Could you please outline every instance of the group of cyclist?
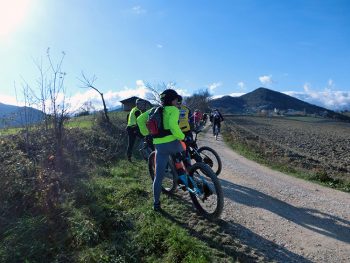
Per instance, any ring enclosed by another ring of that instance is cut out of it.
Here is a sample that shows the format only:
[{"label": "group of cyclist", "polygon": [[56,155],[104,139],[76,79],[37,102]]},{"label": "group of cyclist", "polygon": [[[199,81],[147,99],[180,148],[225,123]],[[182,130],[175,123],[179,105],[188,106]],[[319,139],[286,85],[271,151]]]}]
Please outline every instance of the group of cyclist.
[{"label": "group of cyclist", "polygon": [[[164,131],[161,136],[151,136],[147,126],[147,122],[152,109],[146,111],[146,101],[139,99],[136,102],[136,106],[129,112],[127,128],[128,136],[127,159],[131,161],[132,150],[135,142],[136,137],[144,137],[156,151],[155,158],[155,178],[153,184],[153,208],[156,212],[161,210],[160,197],[162,186],[162,181],[165,175],[167,164],[170,156],[175,156],[175,158],[182,160],[185,165],[185,167],[175,167],[180,179],[185,172],[186,164],[190,164],[190,160],[185,161],[188,156],[185,151],[185,147],[182,142],[188,143],[193,140],[192,130],[198,128],[200,124],[204,121],[204,117],[197,109],[192,115],[190,109],[184,104],[182,96],[172,89],[165,89],[160,95],[163,117],[162,122]],[[213,128],[217,124],[219,128],[223,118],[220,112],[215,108],[210,115],[210,120],[213,124]]]}]

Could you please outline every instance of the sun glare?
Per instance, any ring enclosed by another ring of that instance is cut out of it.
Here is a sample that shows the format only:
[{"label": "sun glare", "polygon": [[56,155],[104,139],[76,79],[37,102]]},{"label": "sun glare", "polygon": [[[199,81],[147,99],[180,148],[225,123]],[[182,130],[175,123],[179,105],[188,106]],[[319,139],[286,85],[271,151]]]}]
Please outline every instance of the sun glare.
[{"label": "sun glare", "polygon": [[31,0],[0,0],[0,38],[3,38],[7,36],[16,30],[21,24],[23,22],[29,8],[29,7]]}]

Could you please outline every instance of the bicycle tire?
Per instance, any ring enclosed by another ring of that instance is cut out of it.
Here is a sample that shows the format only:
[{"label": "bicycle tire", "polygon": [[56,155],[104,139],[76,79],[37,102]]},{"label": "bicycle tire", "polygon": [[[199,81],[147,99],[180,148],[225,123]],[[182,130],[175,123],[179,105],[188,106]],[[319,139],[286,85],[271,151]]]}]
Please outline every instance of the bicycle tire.
[{"label": "bicycle tire", "polygon": [[[177,177],[175,168],[174,163],[171,157],[169,157],[169,161],[166,170],[167,168],[166,173],[163,179],[162,184],[162,191],[167,194],[171,194],[175,192],[177,188],[177,184],[176,177]],[[152,180],[152,182],[154,181],[155,173],[155,162],[154,164],[155,158],[155,151],[154,151],[149,155],[148,162],[148,166],[149,174]]]},{"label": "bicycle tire", "polygon": [[[222,169],[222,162],[220,157],[217,152],[213,149],[207,146],[202,146],[204,147],[200,147],[197,151],[201,156],[201,159],[202,157],[204,163],[206,163],[209,167],[213,169],[214,165],[214,160],[204,153],[202,152],[204,151],[208,151],[212,153],[215,157],[217,165],[217,169],[215,171],[213,170],[217,176],[221,173]],[[204,155],[206,156],[203,156]]]},{"label": "bicycle tire", "polygon": [[[212,171],[210,167],[202,163],[194,163],[189,170],[189,175],[196,183],[199,187],[204,189],[204,185],[208,185],[210,189],[215,191],[216,199],[213,192],[208,197],[205,201],[200,198],[195,194],[190,192],[190,196],[195,207],[200,215],[202,215],[207,218],[213,220],[219,218],[223,210],[224,204],[224,198],[222,188],[218,178],[217,178],[216,174]],[[206,182],[204,182],[203,178],[197,178],[197,174],[201,176],[198,172],[200,169],[200,173],[204,174]],[[207,182],[210,178],[211,183]]]},{"label": "bicycle tire", "polygon": [[147,163],[150,154],[152,151],[144,141],[141,141],[139,144],[139,151],[141,155],[141,156]]},{"label": "bicycle tire", "polygon": [[216,124],[214,128],[215,139],[218,140],[219,130],[219,128],[217,124]]}]

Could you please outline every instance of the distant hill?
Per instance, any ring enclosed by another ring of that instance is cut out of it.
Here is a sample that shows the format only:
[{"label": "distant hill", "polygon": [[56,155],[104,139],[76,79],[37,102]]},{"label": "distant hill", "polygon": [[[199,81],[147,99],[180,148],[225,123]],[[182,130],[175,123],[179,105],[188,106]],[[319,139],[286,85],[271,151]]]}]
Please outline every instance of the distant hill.
[{"label": "distant hill", "polygon": [[22,126],[26,123],[26,119],[29,124],[33,124],[41,121],[44,117],[44,113],[36,109],[28,107],[21,107],[0,103],[0,128],[11,127],[18,127]]},{"label": "distant hill", "polygon": [[118,112],[123,110],[122,106],[121,105],[117,105],[119,106],[112,107],[107,110],[110,112]]},{"label": "distant hill", "polygon": [[272,110],[276,109],[284,111],[291,109],[297,111],[304,111],[308,114],[325,115],[328,117],[337,119],[342,120],[350,121],[349,117],[335,112],[331,110],[308,103],[288,95],[279,92],[264,88],[260,88],[239,97],[224,96],[224,97],[212,100],[211,103],[211,107],[215,108],[219,108],[222,112],[227,113],[245,114],[246,113],[254,113],[258,112],[262,110]]}]

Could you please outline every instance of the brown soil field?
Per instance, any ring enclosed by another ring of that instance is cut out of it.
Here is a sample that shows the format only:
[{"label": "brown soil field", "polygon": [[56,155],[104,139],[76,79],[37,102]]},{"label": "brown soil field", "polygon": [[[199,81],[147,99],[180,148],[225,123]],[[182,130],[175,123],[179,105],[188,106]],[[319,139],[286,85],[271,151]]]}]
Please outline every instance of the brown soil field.
[{"label": "brown soil field", "polygon": [[269,117],[241,116],[231,116],[225,118],[224,132],[227,140],[236,143],[242,144],[258,153],[266,159],[274,164],[287,165],[291,171],[300,171],[305,172],[314,179],[324,182],[329,182],[331,186],[340,182],[343,184],[350,186],[350,123],[338,122],[328,120],[312,118],[295,118]]}]

